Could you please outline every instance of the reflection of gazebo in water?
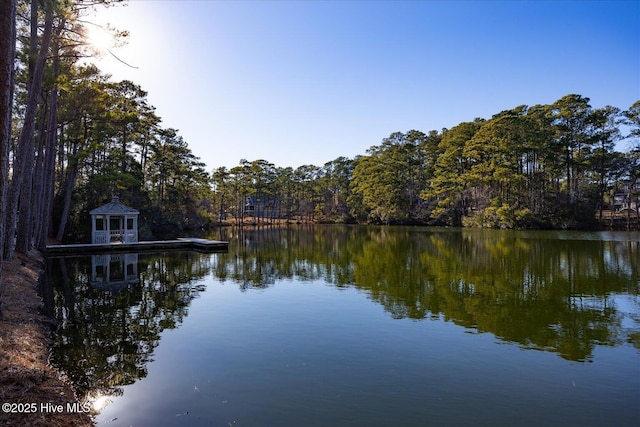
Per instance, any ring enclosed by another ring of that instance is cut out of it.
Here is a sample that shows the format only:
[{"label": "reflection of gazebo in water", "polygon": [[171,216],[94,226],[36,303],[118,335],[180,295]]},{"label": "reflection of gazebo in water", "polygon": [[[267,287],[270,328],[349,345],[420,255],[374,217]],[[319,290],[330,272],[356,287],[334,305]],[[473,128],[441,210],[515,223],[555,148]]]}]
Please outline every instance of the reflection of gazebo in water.
[{"label": "reflection of gazebo in water", "polygon": [[114,254],[92,255],[92,266],[90,283],[93,287],[104,290],[117,291],[125,288],[130,285],[139,283],[138,268],[138,253],[128,253],[126,254]]},{"label": "reflection of gazebo in water", "polygon": [[92,244],[108,244],[116,242],[125,243],[133,243],[138,242],[138,219],[139,211],[124,205],[119,202],[119,197],[114,196],[111,202],[90,211],[92,222]]}]

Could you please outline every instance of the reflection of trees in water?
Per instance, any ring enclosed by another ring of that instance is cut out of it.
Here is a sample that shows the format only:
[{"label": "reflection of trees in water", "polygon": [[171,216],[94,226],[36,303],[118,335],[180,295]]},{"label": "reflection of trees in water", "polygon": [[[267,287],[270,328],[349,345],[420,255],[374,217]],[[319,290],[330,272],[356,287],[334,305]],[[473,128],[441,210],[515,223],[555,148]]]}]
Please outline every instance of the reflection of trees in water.
[{"label": "reflection of trees in water", "polygon": [[232,281],[244,289],[269,286],[282,279],[294,278],[300,281],[323,280],[339,287],[354,286],[362,290],[395,318],[442,319],[530,348],[552,351],[570,360],[589,360],[596,345],[618,345],[628,342],[640,349],[640,270],[640,242],[633,241],[565,240],[545,234],[476,230],[346,226],[304,227],[225,230],[227,235],[215,236],[230,241],[229,253],[212,256],[190,252],[139,256],[136,279],[125,283],[132,269],[109,264],[119,281],[115,288],[104,282],[91,286],[93,270],[90,263],[82,259],[48,259],[48,281],[56,286],[43,289],[46,310],[60,322],[54,358],[70,374],[80,393],[117,395],[121,387],[147,375],[146,366],[163,330],[177,327],[188,313],[188,306],[205,287],[197,280],[212,272],[222,281]]},{"label": "reflection of trees in water", "polygon": [[321,279],[340,285],[349,285],[353,283],[353,272],[349,254],[345,247],[347,243],[352,246],[360,240],[353,235],[357,227],[331,227],[296,226],[292,227],[233,228],[223,229],[220,238],[230,242],[229,253],[218,258],[218,265],[214,267],[218,277],[223,280],[231,280],[239,284],[244,289],[255,287],[268,287],[280,279],[293,278],[303,281]]},{"label": "reflection of trees in water", "polygon": [[[571,233],[394,227],[322,226],[231,230],[224,238],[232,243],[228,257],[220,257],[216,271],[227,271],[225,278],[236,281],[243,287],[265,287],[282,278],[305,280],[321,279],[339,286],[355,286],[366,291],[371,299],[381,304],[395,318],[442,318],[481,332],[489,332],[504,340],[518,343],[524,347],[553,351],[570,360],[588,360],[595,345],[617,345],[626,341],[637,343],[640,326],[637,321],[640,286],[640,241],[596,240],[595,235],[582,233],[575,235],[579,240],[574,240]],[[619,295],[629,295],[636,305],[635,311],[627,312],[619,306]],[[621,327],[623,322],[631,322],[631,326]]]},{"label": "reflection of trees in water", "polygon": [[[620,342],[620,313],[611,294],[629,292],[638,297],[638,277],[637,273],[638,243],[632,242],[520,239],[517,233],[463,232],[446,235],[432,234],[421,253],[422,263],[434,272],[434,292],[438,294],[437,304],[429,307],[430,312],[437,312],[459,324],[492,333],[505,340],[517,342],[526,347],[551,350],[570,360],[584,360],[589,358],[595,345],[614,345]],[[602,302],[600,306],[578,304],[580,296],[592,296]]]},{"label": "reflection of trees in water", "polygon": [[137,277],[124,284],[117,263],[112,260],[105,263],[116,270],[111,282],[103,277],[96,279],[96,271],[102,271],[85,258],[60,258],[48,260],[48,283],[54,284],[43,291],[49,312],[58,320],[59,326],[53,355],[56,363],[63,366],[70,375],[80,395],[93,394],[117,395],[121,393],[120,386],[130,384],[147,375],[146,365],[158,343],[160,334],[164,329],[177,327],[188,313],[188,304],[204,290],[204,285],[192,283],[211,272],[211,257],[191,252],[140,256],[137,266]]}]

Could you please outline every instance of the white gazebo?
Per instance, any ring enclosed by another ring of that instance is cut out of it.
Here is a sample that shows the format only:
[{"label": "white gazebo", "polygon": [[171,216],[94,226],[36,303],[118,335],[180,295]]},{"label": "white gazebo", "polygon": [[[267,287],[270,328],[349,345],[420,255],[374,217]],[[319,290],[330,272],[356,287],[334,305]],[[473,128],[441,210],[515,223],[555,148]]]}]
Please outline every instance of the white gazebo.
[{"label": "white gazebo", "polygon": [[92,244],[129,243],[133,243],[138,242],[138,219],[139,211],[124,205],[119,202],[119,197],[114,196],[111,202],[90,211],[92,222]]}]

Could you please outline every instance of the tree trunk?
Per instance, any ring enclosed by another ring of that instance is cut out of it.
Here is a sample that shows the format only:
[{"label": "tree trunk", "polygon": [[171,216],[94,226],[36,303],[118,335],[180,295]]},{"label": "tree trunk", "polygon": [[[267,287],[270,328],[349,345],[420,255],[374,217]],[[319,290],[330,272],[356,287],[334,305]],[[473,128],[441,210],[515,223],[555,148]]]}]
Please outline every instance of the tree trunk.
[{"label": "tree trunk", "polygon": [[20,191],[18,221],[16,235],[16,243],[15,250],[20,253],[27,253],[31,247],[32,217],[32,194],[35,170],[33,169],[35,149],[32,149],[25,152],[26,155],[24,160],[23,167],[26,173],[23,179],[22,187]]},{"label": "tree trunk", "polygon": [[[0,0],[0,255],[3,251],[5,215],[6,209],[6,198],[8,179],[9,157],[9,149],[11,142],[11,118],[13,101],[15,44],[16,35],[15,22],[16,0]],[[0,311],[2,302],[3,289],[2,280],[2,257],[0,256]]]},{"label": "tree trunk", "polygon": [[219,213],[218,222],[221,222],[224,218],[226,221],[226,213],[225,215],[226,210],[224,205],[225,201],[224,193],[221,194],[220,202],[220,206]]},{"label": "tree trunk", "polygon": [[[55,87],[49,94],[49,111],[46,142],[45,147],[45,157],[43,166],[44,172],[44,178],[42,183],[43,195],[41,203],[40,217],[36,220],[40,222],[40,232],[36,239],[38,250],[45,250],[48,236],[53,197],[55,173],[55,149],[57,137],[57,119],[58,91]],[[58,73],[58,59],[54,57],[54,73]]]},{"label": "tree trunk", "polygon": [[18,142],[17,152],[14,157],[13,174],[7,198],[5,229],[6,233],[4,241],[3,256],[7,259],[12,258],[14,247],[14,237],[16,228],[18,204],[22,187],[26,174],[31,174],[33,170],[26,170],[25,165],[29,150],[35,149],[33,143],[35,131],[36,112],[41,91],[45,65],[53,32],[53,0],[47,0],[45,4],[45,24],[40,48],[34,68],[33,78],[29,87],[23,125]]},{"label": "tree trunk", "polygon": [[63,208],[57,233],[56,240],[61,241],[63,240],[70,209],[73,190],[74,189],[78,170],[78,164],[77,160],[73,159],[70,166],[69,166],[64,186],[64,199]]},{"label": "tree trunk", "polygon": [[34,241],[40,234],[41,223],[39,220],[41,217],[43,195],[44,175],[44,148],[47,136],[46,127],[48,116],[48,106],[46,105],[41,109],[42,113],[41,123],[38,138],[38,144],[35,169],[34,174],[34,190],[32,194],[32,215],[33,223],[32,236]]},{"label": "tree trunk", "polygon": [[35,218],[40,218],[37,214],[41,204],[42,198],[40,181],[43,177],[41,169],[42,159],[42,148],[46,138],[47,114],[47,107],[45,103],[39,110],[38,138],[37,150],[38,156],[36,166],[33,165],[36,150],[29,152],[28,159],[28,170],[33,170],[33,173],[27,175],[23,186],[19,204],[19,211],[16,236],[16,251],[22,253],[27,253],[32,246],[38,222]]},{"label": "tree trunk", "polygon": [[[37,35],[38,29],[38,1],[32,1],[30,11],[30,37],[28,67],[28,87],[32,86],[35,75],[35,70],[36,60],[38,53],[38,39]],[[30,222],[29,216],[31,209],[31,194],[32,174],[27,172],[27,177],[22,186],[20,191],[23,196],[19,199],[19,204],[18,235],[25,232],[24,228],[28,226],[23,222],[26,216]],[[25,151],[26,155],[22,170],[29,171],[33,170],[33,162],[34,150]],[[22,253],[26,253],[29,248],[29,243],[21,241],[19,237],[16,241],[16,250]]]},{"label": "tree trunk", "polygon": [[616,187],[614,186],[610,204],[610,228],[613,229],[614,227],[614,219],[615,201],[615,197]]},{"label": "tree trunk", "polygon": [[627,224],[626,226],[627,230],[631,230],[631,216],[632,206],[631,208],[632,200],[633,188],[634,188],[636,181],[637,178],[634,178],[633,180],[629,182],[628,186],[628,190],[626,195],[627,207]]},{"label": "tree trunk", "polygon": [[127,127],[126,122],[123,126],[122,147],[121,171],[123,175],[126,171],[126,163],[127,141]]}]

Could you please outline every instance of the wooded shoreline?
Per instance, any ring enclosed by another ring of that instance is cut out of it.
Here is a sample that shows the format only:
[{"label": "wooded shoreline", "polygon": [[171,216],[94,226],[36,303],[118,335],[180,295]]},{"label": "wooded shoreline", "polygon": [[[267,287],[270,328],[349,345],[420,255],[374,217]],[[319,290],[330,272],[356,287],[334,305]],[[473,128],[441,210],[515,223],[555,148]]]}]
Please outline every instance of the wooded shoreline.
[{"label": "wooded shoreline", "polygon": [[[238,218],[233,218],[218,222],[209,228],[221,227],[270,226],[284,226],[306,224],[348,224],[343,222],[310,220],[304,219],[288,219],[246,216],[242,219]],[[621,231],[640,230],[640,217],[634,212],[633,214],[621,213],[612,214],[606,210],[601,219],[596,217],[595,222],[590,223],[588,227],[575,227],[578,229],[585,230],[600,231],[604,230],[613,231]],[[418,221],[413,223],[409,222],[402,224],[388,224],[391,225],[422,226],[434,226],[428,223]],[[523,230],[540,228],[519,228]],[[464,228],[479,228],[477,227],[469,226]],[[562,229],[560,228],[547,228],[550,229]],[[370,224],[360,224],[365,226]],[[435,225],[437,227],[443,225]]]}]

